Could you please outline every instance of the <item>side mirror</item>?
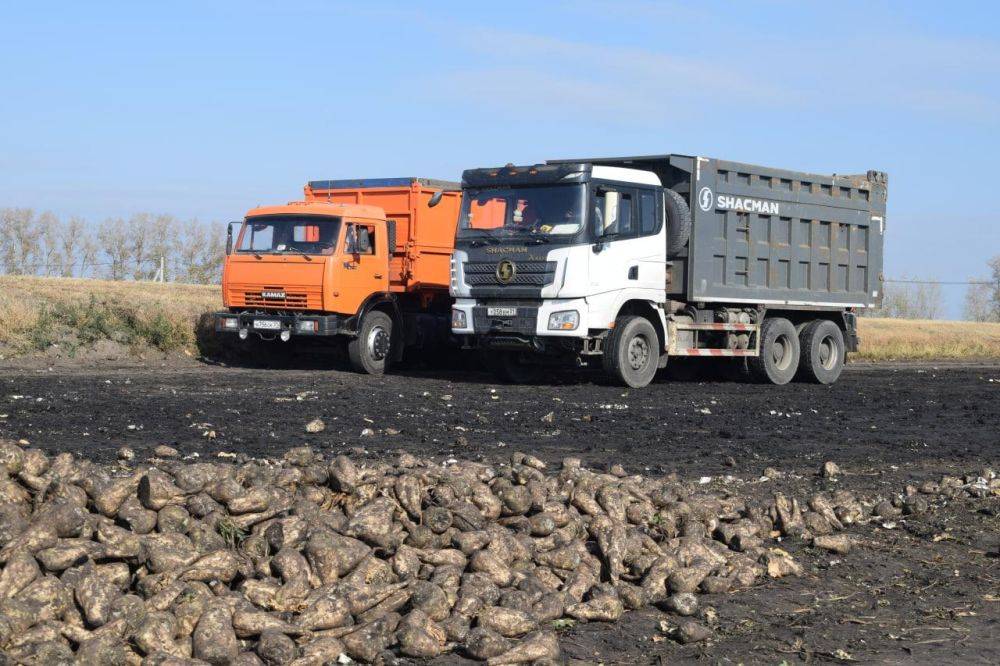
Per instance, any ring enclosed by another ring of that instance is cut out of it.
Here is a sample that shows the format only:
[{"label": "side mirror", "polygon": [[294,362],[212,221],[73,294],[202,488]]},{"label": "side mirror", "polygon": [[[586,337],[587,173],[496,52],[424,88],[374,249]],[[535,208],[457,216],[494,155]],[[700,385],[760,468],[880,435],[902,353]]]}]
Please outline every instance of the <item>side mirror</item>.
[{"label": "side mirror", "polygon": [[604,202],[602,214],[603,218],[603,227],[600,234],[602,236],[609,234],[609,230],[614,228],[618,221],[618,216],[620,196],[620,192],[608,191],[604,195]]},{"label": "side mirror", "polygon": [[227,256],[232,254],[233,248],[233,224],[241,224],[243,223],[234,221],[228,223],[227,228],[226,249],[225,251]]},{"label": "side mirror", "polygon": [[358,255],[359,253],[358,242],[357,227],[352,224],[347,227],[345,234],[345,244],[344,246],[345,254]]},{"label": "side mirror", "polygon": [[443,197],[444,191],[440,190],[433,194],[430,198],[428,202],[428,207],[432,208],[438,205],[441,201]]}]

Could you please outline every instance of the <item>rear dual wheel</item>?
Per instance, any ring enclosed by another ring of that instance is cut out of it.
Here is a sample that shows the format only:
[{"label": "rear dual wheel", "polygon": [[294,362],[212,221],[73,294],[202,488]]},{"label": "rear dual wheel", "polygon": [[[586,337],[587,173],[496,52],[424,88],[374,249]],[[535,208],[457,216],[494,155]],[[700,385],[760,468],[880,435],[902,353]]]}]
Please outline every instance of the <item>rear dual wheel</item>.
[{"label": "rear dual wheel", "polygon": [[766,318],[761,326],[760,333],[760,355],[748,358],[748,368],[752,377],[758,382],[782,385],[789,383],[795,376],[799,368],[800,344],[798,333],[795,327],[787,318]]},{"label": "rear dual wheel", "polygon": [[842,330],[831,320],[815,320],[806,325],[802,330],[800,336],[801,355],[796,380],[828,385],[834,383],[839,377],[843,369],[846,355],[846,347]]}]

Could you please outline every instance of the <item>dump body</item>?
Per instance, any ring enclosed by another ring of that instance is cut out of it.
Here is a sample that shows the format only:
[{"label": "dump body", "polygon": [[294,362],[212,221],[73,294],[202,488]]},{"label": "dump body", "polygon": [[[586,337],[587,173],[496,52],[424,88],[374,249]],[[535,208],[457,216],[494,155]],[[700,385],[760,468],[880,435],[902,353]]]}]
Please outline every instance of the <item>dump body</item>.
[{"label": "dump body", "polygon": [[670,154],[653,156],[572,160],[600,165],[625,167],[650,171],[659,175],[663,186],[681,194],[688,200],[692,219],[690,239],[686,251],[673,258],[667,272],[667,291],[669,296],[692,302],[831,307],[873,307],[881,304],[883,247],[887,190],[885,175],[879,172],[848,176],[825,176],[713,159]]},{"label": "dump body", "polygon": [[[311,181],[304,188],[306,202],[326,202],[373,206],[382,210],[394,236],[394,246],[389,256],[388,278],[391,291],[402,292],[423,289],[449,289],[449,262],[453,247],[460,200],[459,183],[419,178],[388,178],[382,179],[339,180]],[[428,201],[434,193],[443,190],[444,194],[439,204],[428,208]]]}]

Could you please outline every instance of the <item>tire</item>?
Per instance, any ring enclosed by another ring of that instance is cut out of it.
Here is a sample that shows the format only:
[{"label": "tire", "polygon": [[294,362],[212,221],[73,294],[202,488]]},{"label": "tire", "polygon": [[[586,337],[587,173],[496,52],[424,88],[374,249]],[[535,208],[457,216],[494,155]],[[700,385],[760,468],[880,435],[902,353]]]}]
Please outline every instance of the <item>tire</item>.
[{"label": "tire", "polygon": [[751,376],[758,382],[779,385],[787,384],[794,378],[799,366],[800,350],[799,337],[793,324],[785,318],[769,318],[764,320],[760,332],[760,356],[748,358],[748,365]]},{"label": "tire", "polygon": [[603,369],[616,383],[634,388],[646,387],[652,381],[657,371],[660,352],[658,335],[651,322],[644,317],[634,316],[624,316],[617,319],[614,327],[606,340],[603,358]]},{"label": "tire", "polygon": [[375,375],[382,375],[388,367],[391,355],[393,322],[389,315],[382,311],[374,310],[364,315],[358,335],[347,343],[348,358],[352,369],[359,373]]},{"label": "tire", "polygon": [[829,320],[815,320],[806,325],[800,335],[801,356],[799,363],[799,370],[796,380],[828,385],[837,381],[843,369],[846,355],[846,347],[842,331],[835,323]]},{"label": "tire", "polygon": [[500,352],[483,352],[483,358],[484,364],[497,379],[504,383],[517,384],[529,384],[537,382],[541,376],[538,366],[524,363],[518,352],[502,351]]},{"label": "tire", "polygon": [[667,253],[668,259],[674,257],[685,248],[689,240],[692,222],[690,208],[681,195],[671,189],[666,189],[664,200],[666,209],[667,231]]}]

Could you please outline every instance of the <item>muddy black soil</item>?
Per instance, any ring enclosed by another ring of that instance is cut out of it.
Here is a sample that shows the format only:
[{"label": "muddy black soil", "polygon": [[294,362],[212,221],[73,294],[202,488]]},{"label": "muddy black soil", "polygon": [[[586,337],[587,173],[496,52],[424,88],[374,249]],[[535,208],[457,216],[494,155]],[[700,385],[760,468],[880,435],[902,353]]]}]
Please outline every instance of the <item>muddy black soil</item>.
[{"label": "muddy black soil", "polygon": [[[835,484],[867,496],[891,497],[909,483],[1000,467],[1000,366],[852,366],[833,387],[794,384],[778,388],[731,382],[658,382],[644,390],[622,390],[586,373],[554,377],[543,385],[509,386],[474,371],[415,371],[376,379],[333,370],[239,368],[157,362],[148,367],[53,369],[25,364],[0,377],[0,437],[24,439],[47,451],[71,451],[98,460],[113,461],[120,446],[131,446],[141,457],[159,443],[174,446],[184,455],[214,456],[219,451],[277,457],[287,448],[308,443],[326,452],[379,457],[401,448],[429,456],[503,460],[514,450],[530,451],[548,462],[575,455],[596,469],[620,463],[630,472],[671,473],[767,497],[776,487],[803,495]],[[862,545],[844,557],[820,553],[793,539],[782,545],[807,567],[803,577],[773,581],[742,594],[703,598],[714,607],[716,636],[698,646],[680,646],[664,636],[659,623],[671,617],[654,610],[635,612],[617,624],[580,624],[563,632],[563,653],[573,660],[610,663],[660,663],[697,660],[712,663],[886,662],[893,663],[999,663],[1000,655],[1000,497],[937,503],[929,512],[887,524],[852,528]],[[836,482],[814,475],[822,460],[835,460],[846,473]],[[304,424],[318,417],[326,424],[322,433],[306,434]],[[782,471],[781,481],[760,479],[766,466]]]}]

